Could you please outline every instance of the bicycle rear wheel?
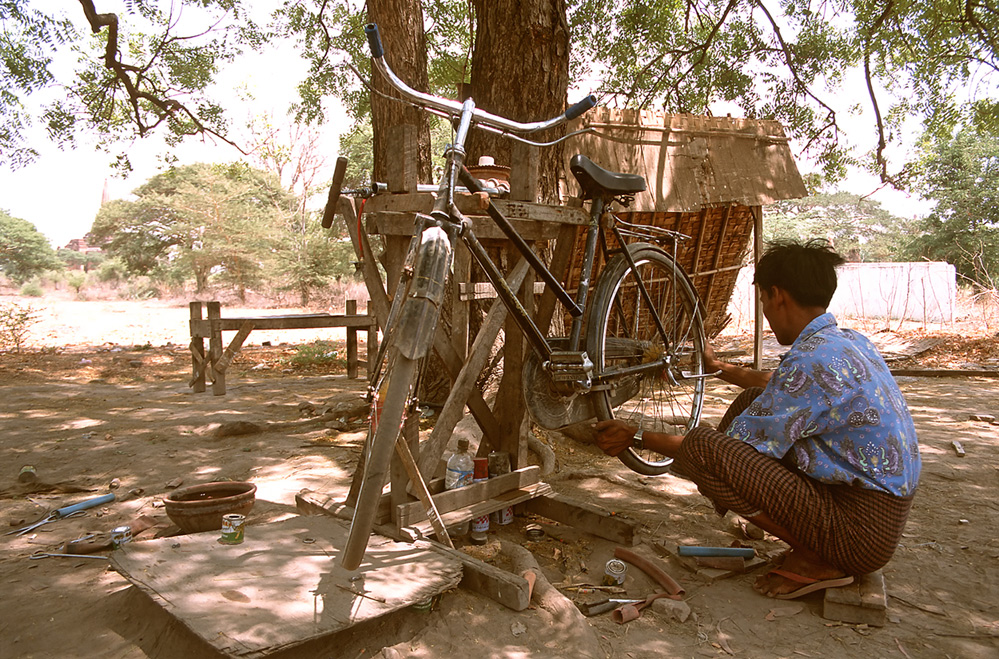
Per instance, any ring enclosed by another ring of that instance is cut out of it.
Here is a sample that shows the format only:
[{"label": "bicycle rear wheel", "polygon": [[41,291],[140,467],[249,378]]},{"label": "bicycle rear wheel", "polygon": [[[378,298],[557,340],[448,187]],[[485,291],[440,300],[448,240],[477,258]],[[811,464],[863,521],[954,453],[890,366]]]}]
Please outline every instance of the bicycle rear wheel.
[{"label": "bicycle rear wheel", "polygon": [[[621,253],[611,259],[599,278],[587,322],[587,350],[593,360],[597,381],[611,386],[593,391],[592,397],[599,420],[618,419],[648,431],[683,435],[698,423],[703,405],[704,379],[696,376],[703,374],[704,328],[698,297],[689,279],[669,255],[653,245],[638,242],[628,248],[637,268],[637,276]],[[668,471],[672,459],[648,450],[640,452],[630,448],[618,456],[627,467],[641,474],[658,475]],[[632,367],[660,359],[665,359],[665,366],[654,371],[611,378],[608,374],[619,368]],[[665,336],[657,328],[650,306],[640,292],[636,276],[641,278],[665,329]]]}]

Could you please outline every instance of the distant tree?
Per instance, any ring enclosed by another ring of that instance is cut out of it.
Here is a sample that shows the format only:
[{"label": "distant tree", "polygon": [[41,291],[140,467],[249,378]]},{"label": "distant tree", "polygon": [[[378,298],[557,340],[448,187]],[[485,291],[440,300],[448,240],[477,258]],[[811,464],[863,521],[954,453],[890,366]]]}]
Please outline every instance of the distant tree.
[{"label": "distant tree", "polygon": [[801,199],[779,201],[765,208],[763,232],[765,242],[793,239],[799,240],[820,237],[828,239],[848,260],[858,262],[880,262],[897,260],[901,253],[905,221],[882,208],[879,202],[846,192],[836,192],[829,194],[817,194]]},{"label": "distant tree", "polygon": [[298,202],[294,195],[282,188],[274,175],[239,164],[225,166],[198,164],[175,168],[156,176],[135,191],[136,201],[111,201],[100,210],[91,231],[94,241],[110,255],[123,262],[132,274],[151,274],[159,269],[179,271],[194,279],[197,293],[207,290],[210,276],[234,288],[242,299],[248,288],[259,283],[267,265],[274,257],[281,229],[297,209]]},{"label": "distant tree", "polygon": [[21,284],[47,270],[59,269],[63,267],[48,241],[33,224],[25,220],[11,216],[6,210],[0,209],[0,270],[16,283]]},{"label": "distant tree", "polygon": [[987,288],[994,288],[994,282],[999,281],[999,138],[964,130],[953,136],[927,142],[919,177],[923,196],[936,203],[933,211],[910,232],[906,248],[913,258],[945,260],[953,264],[962,276]]},{"label": "distant tree", "polygon": [[82,252],[70,249],[60,248],[56,253],[57,257],[69,268],[78,268],[85,272],[89,272],[97,268],[105,259],[105,255],[98,251],[90,251]]}]

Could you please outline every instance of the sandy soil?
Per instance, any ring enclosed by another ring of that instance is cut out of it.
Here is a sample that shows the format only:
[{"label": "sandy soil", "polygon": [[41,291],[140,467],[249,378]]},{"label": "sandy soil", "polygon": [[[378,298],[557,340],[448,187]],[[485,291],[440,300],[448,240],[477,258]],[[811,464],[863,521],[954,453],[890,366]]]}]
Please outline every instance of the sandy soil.
[{"label": "sandy soil", "polygon": [[[0,355],[0,519],[14,530],[49,510],[100,494],[117,480],[119,500],[80,517],[52,523],[27,536],[0,538],[0,657],[217,657],[215,651],[98,559],[28,559],[34,550],[51,550],[88,532],[103,533],[142,514],[169,526],[160,502],[176,478],[187,484],[221,479],[252,480],[259,488],[248,528],[295,514],[294,495],[303,488],[336,495],[346,492],[365,432],[360,421],[339,432],[318,425],[219,439],[212,434],[213,424],[228,420],[291,421],[300,418],[300,404],[357,399],[362,386],[340,374],[296,369],[289,364],[295,347],[277,343],[308,341],[313,337],[253,335],[230,372],[228,395],[194,394],[188,387],[187,307],[118,302],[82,302],[48,306],[44,334],[25,355]],[[890,597],[888,626],[880,628],[834,623],[821,617],[821,595],[785,603],[752,592],[753,573],[708,583],[667,557],[664,566],[684,587],[692,616],[682,623],[651,610],[621,626],[605,615],[586,619],[583,627],[543,605],[517,613],[462,589],[447,592],[430,613],[408,609],[281,653],[280,657],[554,657],[576,654],[599,657],[706,656],[777,657],[996,657],[999,647],[999,425],[969,420],[970,414],[999,414],[999,377],[899,377],[923,442],[924,474],[902,546],[884,572]],[[587,445],[549,436],[558,468],[548,479],[558,492],[603,506],[640,524],[643,545],[669,549],[678,544],[727,545],[738,539],[768,557],[782,548],[775,539],[747,540],[683,479],[639,477]],[[521,531],[531,518],[521,517],[494,536],[529,546],[551,582],[599,580],[614,545],[563,526],[542,542],[526,544]],[[995,367],[995,338],[951,334],[905,365],[938,368],[956,365]],[[707,398],[706,421],[717,421],[736,390],[713,383]],[[644,595],[650,585],[633,568],[625,584],[631,595]],[[37,468],[36,484],[18,483],[18,470],[27,463]],[[959,458],[953,443],[959,441],[968,455]],[[259,347],[267,339],[277,347]]]}]

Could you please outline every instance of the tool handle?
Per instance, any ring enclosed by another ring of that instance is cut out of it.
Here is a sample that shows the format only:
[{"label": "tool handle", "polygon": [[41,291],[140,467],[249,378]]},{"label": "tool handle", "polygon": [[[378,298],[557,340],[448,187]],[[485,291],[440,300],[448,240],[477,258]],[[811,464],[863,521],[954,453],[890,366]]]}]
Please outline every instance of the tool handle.
[{"label": "tool handle", "polygon": [[692,546],[681,546],[677,545],[677,555],[682,556],[717,557],[732,557],[753,558],[755,555],[755,550],[751,547],[714,547]]},{"label": "tool handle", "polygon": [[54,513],[56,519],[62,518],[76,512],[109,503],[115,500],[115,494],[112,492],[101,496],[85,500],[72,505],[57,509]]}]

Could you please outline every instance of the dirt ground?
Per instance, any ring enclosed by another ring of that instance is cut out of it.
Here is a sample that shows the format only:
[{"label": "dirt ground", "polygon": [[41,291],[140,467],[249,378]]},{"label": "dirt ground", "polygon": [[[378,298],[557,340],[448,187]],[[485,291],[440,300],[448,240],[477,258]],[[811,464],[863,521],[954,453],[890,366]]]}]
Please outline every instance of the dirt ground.
[{"label": "dirt ground", "polygon": [[[143,514],[169,527],[161,502],[172,481],[252,480],[259,489],[247,529],[296,514],[294,495],[304,488],[340,496],[346,492],[364,436],[362,419],[333,430],[318,424],[276,427],[254,435],[218,438],[212,430],[224,421],[287,422],[301,420],[304,408],[359,398],[363,386],[339,373],[292,367],[293,342],[311,341],[312,336],[252,334],[230,371],[226,397],[188,389],[187,307],[129,302],[64,302],[44,306],[44,321],[24,354],[0,354],[0,522],[15,530],[50,510],[102,494],[114,483],[118,500],[82,516],[51,523],[26,536],[0,538],[0,657],[217,657],[217,652],[99,559],[28,559],[37,550],[51,551],[87,533],[104,533]],[[575,622],[542,605],[518,613],[460,588],[443,594],[431,612],[407,609],[274,655],[285,658],[342,657],[557,657],[569,654],[598,657],[941,657],[982,658],[999,656],[999,425],[970,415],[999,415],[999,377],[898,377],[919,429],[925,471],[901,547],[884,571],[889,595],[888,623],[883,629],[824,620],[820,594],[788,603],[763,598],[750,588],[756,572],[708,582],[666,556],[664,566],[682,584],[692,615],[682,622],[648,609],[638,620],[619,626],[606,614]],[[728,518],[720,519],[689,482],[672,476],[640,477],[590,446],[544,435],[556,454],[556,471],[546,478],[559,493],[598,505],[641,524],[642,545],[667,551],[679,544],[728,545],[737,539],[769,557],[783,546],[772,538],[746,539]],[[522,532],[526,524],[546,521],[522,515],[490,536],[528,546],[552,584],[599,581],[615,545],[567,527],[552,527],[546,540],[527,543]],[[919,331],[880,337],[895,346],[935,345],[897,364],[912,369],[997,369],[999,340],[979,332],[928,333]],[[715,423],[737,392],[726,384],[711,384],[704,419]],[[625,584],[630,595],[644,595],[650,586],[633,567]],[[37,483],[19,483],[17,474],[24,464],[36,467]],[[746,339],[733,337],[722,348],[737,349]],[[238,606],[220,598],[216,606]],[[955,440],[967,454],[958,456]]]}]

